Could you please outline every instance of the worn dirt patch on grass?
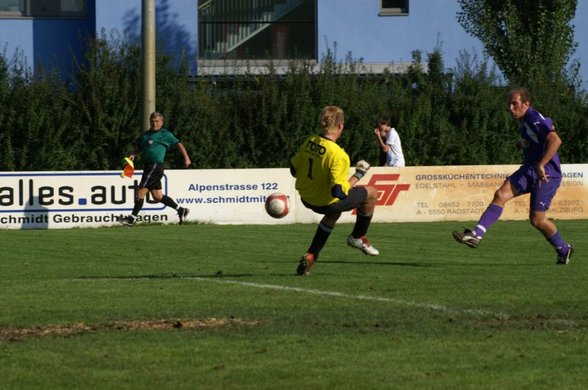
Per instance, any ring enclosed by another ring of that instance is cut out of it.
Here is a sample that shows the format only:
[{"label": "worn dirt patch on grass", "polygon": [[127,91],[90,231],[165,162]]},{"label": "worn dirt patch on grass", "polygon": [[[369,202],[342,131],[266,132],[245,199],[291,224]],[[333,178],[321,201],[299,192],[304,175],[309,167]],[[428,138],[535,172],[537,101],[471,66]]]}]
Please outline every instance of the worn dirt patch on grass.
[{"label": "worn dirt patch on grass", "polygon": [[193,329],[217,327],[230,326],[255,326],[260,323],[259,321],[245,320],[234,318],[209,318],[205,319],[163,319],[147,320],[117,321],[110,323],[99,325],[94,325],[82,323],[77,323],[66,326],[42,326],[26,328],[4,328],[0,327],[0,340],[17,340],[29,337],[56,336],[70,335],[108,330],[124,331],[133,330],[154,330],[177,329]]}]

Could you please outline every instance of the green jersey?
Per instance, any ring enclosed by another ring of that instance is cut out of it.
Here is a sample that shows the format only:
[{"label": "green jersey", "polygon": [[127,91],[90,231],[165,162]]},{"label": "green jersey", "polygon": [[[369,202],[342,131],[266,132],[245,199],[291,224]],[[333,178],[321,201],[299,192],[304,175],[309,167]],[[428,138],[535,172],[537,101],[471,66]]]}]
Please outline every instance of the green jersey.
[{"label": "green jersey", "polygon": [[339,201],[339,199],[333,196],[331,190],[336,185],[340,185],[343,192],[347,195],[350,187],[348,180],[350,165],[350,159],[346,152],[335,142],[329,139],[316,135],[311,135],[304,143],[301,148],[290,162],[296,171],[296,187],[302,199],[314,206],[325,206]]},{"label": "green jersey", "polygon": [[168,130],[162,127],[159,131],[148,130],[143,134],[138,143],[138,147],[141,152],[143,164],[164,163],[165,157],[168,150],[178,144],[179,140]]}]

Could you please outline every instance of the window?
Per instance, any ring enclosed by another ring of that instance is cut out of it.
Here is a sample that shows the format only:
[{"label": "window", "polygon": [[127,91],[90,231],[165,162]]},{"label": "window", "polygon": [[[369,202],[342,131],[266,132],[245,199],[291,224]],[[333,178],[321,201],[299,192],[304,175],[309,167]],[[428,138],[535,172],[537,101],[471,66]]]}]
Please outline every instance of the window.
[{"label": "window", "polygon": [[86,0],[0,0],[0,16],[7,17],[74,17],[85,16],[86,12]]},{"label": "window", "polygon": [[0,15],[5,16],[21,16],[22,7],[23,0],[0,0]]},{"label": "window", "polygon": [[61,0],[61,12],[69,12],[74,13],[81,14],[85,12],[85,0]]},{"label": "window", "polygon": [[401,15],[407,15],[409,11],[409,0],[381,0],[381,5],[380,16]]},{"label": "window", "polygon": [[198,0],[198,55],[200,60],[261,60],[316,59],[316,4],[317,0],[290,0],[286,2],[282,0]]}]

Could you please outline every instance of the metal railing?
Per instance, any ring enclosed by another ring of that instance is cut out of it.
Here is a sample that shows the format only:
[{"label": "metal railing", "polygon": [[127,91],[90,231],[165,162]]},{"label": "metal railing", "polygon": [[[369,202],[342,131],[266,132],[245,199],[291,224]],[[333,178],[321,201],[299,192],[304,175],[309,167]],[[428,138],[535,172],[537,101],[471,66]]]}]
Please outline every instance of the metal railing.
[{"label": "metal railing", "polygon": [[306,0],[206,0],[199,3],[199,52],[201,58],[216,59],[226,57],[227,54],[263,31],[273,23],[275,23],[302,4]]}]

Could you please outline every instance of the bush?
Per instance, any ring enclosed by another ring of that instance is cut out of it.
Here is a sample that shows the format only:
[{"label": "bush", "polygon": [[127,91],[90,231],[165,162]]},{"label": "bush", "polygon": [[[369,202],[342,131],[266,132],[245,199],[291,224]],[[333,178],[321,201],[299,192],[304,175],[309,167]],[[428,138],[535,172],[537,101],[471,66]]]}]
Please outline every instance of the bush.
[{"label": "bush", "polygon": [[[365,159],[375,164],[378,160],[378,149],[373,131],[377,116],[390,115],[402,139],[407,165],[518,164],[520,157],[514,146],[518,138],[516,122],[511,119],[506,107],[506,97],[509,87],[502,84],[495,71],[476,58],[463,54],[455,69],[445,70],[441,53],[435,50],[427,55],[428,70],[422,67],[423,53],[413,52],[413,62],[406,74],[370,74],[360,59],[354,59],[349,52],[341,62],[330,50],[319,62],[318,71],[306,61],[292,61],[285,76],[278,74],[273,64],[269,64],[264,76],[248,72],[239,76],[232,74],[228,63],[223,76],[204,75],[194,79],[189,76],[188,64],[173,65],[169,58],[160,55],[157,60],[157,110],[163,113],[166,126],[180,138],[186,147],[196,168],[230,168],[285,167],[305,137],[317,130],[318,114],[323,106],[333,104],[341,106],[345,111],[345,130],[340,142],[354,161]],[[0,113],[0,171],[53,170],[116,170],[121,168],[122,157],[129,153],[142,132],[141,75],[140,50],[138,46],[97,39],[89,41],[85,59],[73,63],[72,80],[62,81],[54,74],[44,73],[33,76],[18,55],[10,61],[0,55],[0,102],[4,108]],[[535,95],[534,104],[539,110],[553,118],[564,142],[560,155],[565,163],[582,163],[588,158],[588,107],[585,95],[569,85],[530,86]],[[180,167],[179,153],[171,153],[169,164],[173,167]]]}]

